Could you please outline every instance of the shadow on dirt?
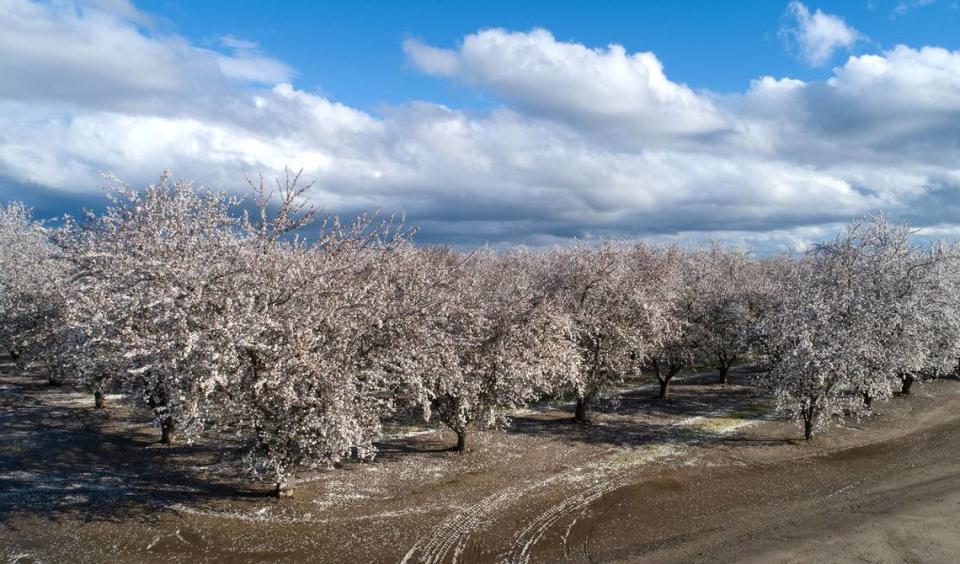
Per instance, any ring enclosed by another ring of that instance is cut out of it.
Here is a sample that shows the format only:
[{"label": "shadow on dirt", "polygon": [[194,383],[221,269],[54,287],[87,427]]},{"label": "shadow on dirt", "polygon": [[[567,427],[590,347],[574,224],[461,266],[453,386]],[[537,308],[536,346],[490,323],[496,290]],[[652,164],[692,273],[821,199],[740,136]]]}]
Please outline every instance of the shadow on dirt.
[{"label": "shadow on dirt", "polygon": [[144,433],[132,433],[124,408],[114,407],[103,411],[63,403],[64,388],[47,386],[45,378],[32,375],[10,375],[16,368],[9,362],[0,365],[0,523],[27,514],[55,520],[68,513],[83,515],[84,521],[137,519],[154,520],[170,505],[180,503],[192,506],[203,506],[220,500],[264,496],[270,492],[250,489],[242,482],[225,482],[221,473],[215,477],[202,470],[204,464],[216,463],[223,459],[224,452],[201,444],[158,445],[157,437]]},{"label": "shadow on dirt", "polygon": [[[0,522],[25,514],[55,519],[70,512],[88,521],[154,520],[179,503],[196,509],[213,508],[221,501],[269,497],[270,487],[258,486],[233,463],[238,457],[236,446],[218,447],[204,443],[159,445],[156,430],[145,427],[148,422],[120,405],[100,411],[76,401],[77,392],[66,387],[50,387],[42,376],[20,374],[10,359],[0,359]],[[681,421],[699,417],[705,419],[754,405],[762,400],[749,384],[745,371],[734,371],[729,385],[717,385],[715,373],[704,373],[674,382],[669,400],[658,400],[656,389],[641,382],[630,382],[639,389],[621,394],[617,409],[593,409],[594,420],[582,425],[572,423],[569,415],[559,410],[514,417],[508,433],[544,437],[563,441],[632,448],[663,443],[702,443],[738,445],[782,444],[784,439],[768,440],[718,433]],[[436,433],[380,440],[377,462],[385,463],[410,454],[452,456],[448,438]],[[740,418],[765,418],[764,412],[740,412]]]},{"label": "shadow on dirt", "polygon": [[725,432],[724,427],[771,419],[770,411],[766,406],[768,399],[757,391],[750,383],[752,372],[748,370],[731,371],[729,384],[718,384],[716,371],[701,373],[672,383],[668,399],[659,399],[657,386],[646,386],[620,394],[618,404],[611,408],[600,407],[592,410],[592,415],[585,424],[575,423],[570,416],[546,417],[542,413],[513,418],[510,432],[552,437],[557,440],[629,448],[668,443],[699,443],[708,442],[720,445],[744,445],[783,444],[791,440],[780,438],[748,438]]}]

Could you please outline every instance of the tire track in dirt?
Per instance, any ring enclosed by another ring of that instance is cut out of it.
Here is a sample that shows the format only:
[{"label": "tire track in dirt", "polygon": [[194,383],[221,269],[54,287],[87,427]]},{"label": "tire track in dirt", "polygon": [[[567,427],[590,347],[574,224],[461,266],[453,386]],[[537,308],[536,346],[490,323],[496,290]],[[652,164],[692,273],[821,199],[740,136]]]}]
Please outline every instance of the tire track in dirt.
[{"label": "tire track in dirt", "polygon": [[[609,468],[591,464],[600,481],[565,498],[541,513],[516,533],[510,547],[498,559],[509,563],[529,564],[533,549],[552,528],[565,519],[571,519],[562,538],[564,553],[568,553],[567,541],[572,527],[594,502],[612,491],[642,482],[645,478],[636,474],[637,468],[653,460],[645,459],[622,470],[611,473]],[[470,537],[480,526],[504,511],[521,497],[552,482],[568,483],[582,477],[589,468],[577,467],[556,475],[546,481],[521,487],[508,488],[482,501],[466,511],[452,517],[435,529],[435,536],[424,544],[418,543],[402,561],[406,564],[420,547],[424,547],[422,563],[438,564],[454,548],[452,562],[459,562]],[[848,498],[870,483],[875,483],[915,462],[918,458],[906,457],[911,463],[889,464],[861,472],[858,478],[814,490],[808,498],[792,502],[795,510],[771,515],[762,522],[734,526],[707,549],[692,549],[685,552],[692,558],[745,541],[765,531],[786,525],[798,514],[815,516],[835,506],[835,502],[826,503],[833,498]],[[746,419],[731,428],[711,431],[699,427],[701,422],[725,417],[730,411],[719,412],[687,418],[669,425],[681,433],[678,437],[656,444],[674,448],[668,458],[686,455],[689,448],[709,440],[713,435],[730,433],[762,421],[763,417]],[[952,438],[956,428],[942,428],[924,431],[921,440],[905,443],[905,450],[918,455],[937,449]],[[443,536],[450,534],[443,529],[454,529],[455,536],[444,541]],[[699,433],[685,434],[689,429],[698,429]],[[799,462],[809,457],[801,456],[791,462]]]},{"label": "tire track in dirt", "polygon": [[470,536],[482,526],[492,521],[494,517],[507,509],[523,496],[536,489],[544,487],[557,480],[563,474],[539,481],[505,488],[462,511],[456,513],[448,517],[431,531],[430,535],[422,539],[412,546],[401,561],[401,564],[407,564],[411,562],[419,562],[423,564],[440,564],[453,548],[451,562],[455,564],[459,562]]},{"label": "tire track in dirt", "polygon": [[522,564],[528,563],[531,549],[549,529],[561,519],[571,514],[584,511],[592,502],[609,492],[628,484],[635,478],[630,471],[625,471],[614,478],[604,481],[565,499],[547,510],[531,521],[515,536],[511,552],[506,558],[507,562]]},{"label": "tire track in dirt", "polygon": [[[549,508],[531,521],[515,535],[510,551],[503,560],[512,564],[528,564],[531,550],[549,529],[565,517],[584,512],[593,502],[611,491],[642,481],[644,477],[635,475],[637,467],[662,457],[654,456],[652,460],[642,461],[586,489],[569,496],[559,503]],[[666,457],[673,458],[685,455],[688,448],[708,440],[710,435],[726,434],[757,423],[758,420],[747,419],[727,430],[713,433],[706,431],[701,434],[686,439],[678,438],[658,444],[675,447],[677,449],[669,453]],[[690,417],[674,423],[669,426],[680,431],[687,430],[701,421],[723,417],[731,411],[723,411],[701,416]],[[563,539],[565,552],[567,551],[566,542],[572,522]]]},{"label": "tire track in dirt", "polygon": [[[422,539],[412,546],[401,560],[400,564],[419,562],[423,564],[440,564],[453,548],[452,563],[458,563],[472,534],[517,502],[525,495],[554,483],[567,481],[571,478],[581,476],[587,469],[583,467],[575,467],[542,480],[530,481],[503,489],[485,498],[473,505],[448,517],[431,531],[430,535]],[[608,485],[610,481],[605,481],[588,488],[592,491]],[[630,471],[624,471],[617,474],[623,479],[629,479]]]},{"label": "tire track in dirt", "polygon": [[500,490],[463,510],[449,516],[433,529],[428,536],[421,539],[411,547],[401,560],[401,564],[408,564],[412,562],[419,562],[425,564],[438,564],[443,562],[452,549],[451,563],[459,562],[471,535],[506,510],[529,492],[547,486],[565,476],[568,472],[562,472],[541,480],[529,480]]},{"label": "tire track in dirt", "polygon": [[[581,477],[585,471],[590,471],[589,467],[575,467],[538,481],[529,481],[500,490],[465,509],[449,516],[433,529],[430,534],[413,545],[404,556],[400,564],[419,562],[425,564],[441,564],[452,550],[451,562],[455,564],[459,562],[472,535],[526,495],[556,482],[569,482],[570,478]],[[644,458],[598,483],[567,498],[540,515],[523,528],[515,538],[507,560],[511,562],[528,562],[530,548],[540,539],[547,529],[565,516],[584,509],[591,503],[606,493],[629,484],[637,479],[633,472],[638,466],[663,457],[655,451],[651,457]],[[666,441],[656,446],[677,447],[669,452],[669,457],[682,456],[686,448],[706,440],[708,436],[724,433],[704,431],[702,435]],[[701,421],[730,414],[729,409],[706,415],[691,417],[673,423],[668,426],[681,432],[689,430]],[[745,420],[730,431],[759,421]],[[600,465],[600,472],[610,471]]]},{"label": "tire track in dirt", "polygon": [[[453,548],[452,563],[458,563],[472,534],[478,531],[482,526],[489,523],[526,495],[557,482],[563,482],[580,475],[585,471],[585,467],[577,467],[534,482],[527,482],[498,491],[466,509],[450,516],[432,530],[430,536],[417,542],[405,555],[400,564],[408,564],[412,562],[420,562],[424,564],[440,564]],[[610,481],[604,481],[589,488],[590,491],[610,486]],[[619,474],[622,479],[630,479],[630,474],[628,470]],[[600,496],[602,492],[591,498]]]}]

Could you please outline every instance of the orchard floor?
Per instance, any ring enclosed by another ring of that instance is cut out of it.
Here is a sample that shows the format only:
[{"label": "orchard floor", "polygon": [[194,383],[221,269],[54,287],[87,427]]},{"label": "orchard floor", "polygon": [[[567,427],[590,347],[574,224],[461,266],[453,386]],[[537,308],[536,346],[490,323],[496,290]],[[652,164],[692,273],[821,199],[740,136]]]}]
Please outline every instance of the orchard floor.
[{"label": "orchard floor", "polygon": [[620,409],[594,413],[589,425],[572,425],[568,405],[545,406],[518,414],[510,430],[475,434],[470,454],[448,452],[453,436],[438,430],[384,439],[381,455],[372,463],[351,463],[301,479],[293,499],[268,498],[269,487],[242,475],[239,464],[203,444],[159,446],[156,429],[120,405],[94,411],[91,398],[74,390],[48,386],[40,375],[19,374],[10,363],[0,365],[0,559],[12,562],[262,562],[597,562],[782,561],[957,562],[960,554],[960,381],[945,380],[914,387],[914,393],[879,406],[875,417],[838,427],[809,444],[799,441],[796,425],[767,417],[768,403],[756,396],[738,373],[731,385],[710,384],[708,375],[692,377],[673,387],[673,399],[658,403],[652,386],[622,392]]}]

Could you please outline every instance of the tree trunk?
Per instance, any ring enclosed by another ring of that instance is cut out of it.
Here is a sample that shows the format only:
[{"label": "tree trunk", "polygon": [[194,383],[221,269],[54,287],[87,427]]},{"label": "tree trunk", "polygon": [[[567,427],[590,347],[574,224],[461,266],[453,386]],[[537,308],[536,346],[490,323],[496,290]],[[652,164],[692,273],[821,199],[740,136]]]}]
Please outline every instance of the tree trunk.
[{"label": "tree trunk", "polygon": [[20,356],[18,352],[14,350],[10,350],[9,353],[10,356],[13,361],[18,361]]},{"label": "tree trunk", "polygon": [[575,421],[582,423],[586,421],[586,406],[585,399],[581,397],[577,397],[577,400],[575,412]]},{"label": "tree trunk", "polygon": [[457,444],[456,449],[459,454],[464,454],[467,449],[467,429],[456,430],[457,436]]},{"label": "tree trunk", "polygon": [[659,397],[661,399],[668,399],[670,378],[665,379],[660,379],[659,382],[660,386]]},{"label": "tree trunk", "polygon": [[863,401],[866,408],[868,409],[872,409],[872,399],[873,401],[872,395],[868,392],[862,392]]},{"label": "tree trunk", "polygon": [[95,406],[96,409],[103,409],[105,406],[105,401],[104,394],[101,389],[97,388],[94,392]]},{"label": "tree trunk", "polygon": [[805,417],[804,422],[804,437],[806,441],[812,440],[813,436],[813,419]]},{"label": "tree trunk", "polygon": [[293,476],[289,476],[279,480],[275,485],[273,495],[278,498],[291,497],[293,493],[294,480]]},{"label": "tree trunk", "polygon": [[724,385],[729,383],[729,371],[730,367],[726,365],[722,365],[719,370],[719,383]]},{"label": "tree trunk", "polygon": [[175,439],[175,426],[172,417],[168,416],[161,421],[161,444],[172,444]]},{"label": "tree trunk", "polygon": [[905,394],[910,394],[910,391],[915,379],[912,375],[907,375],[909,376],[901,377],[902,383],[901,393]]}]

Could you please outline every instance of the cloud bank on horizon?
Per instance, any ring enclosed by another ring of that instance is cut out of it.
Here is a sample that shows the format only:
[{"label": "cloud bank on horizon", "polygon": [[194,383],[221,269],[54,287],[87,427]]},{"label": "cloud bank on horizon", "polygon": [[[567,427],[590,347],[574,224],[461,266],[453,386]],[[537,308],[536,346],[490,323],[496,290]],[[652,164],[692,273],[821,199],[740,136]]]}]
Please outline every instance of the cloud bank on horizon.
[{"label": "cloud bank on horizon", "polygon": [[[671,240],[723,239],[767,252],[800,248],[851,218],[880,209],[935,234],[960,234],[960,51],[901,45],[874,53],[852,54],[822,82],[761,75],[735,94],[700,91],[670,79],[654,52],[628,52],[618,44],[595,47],[559,40],[548,30],[481,29],[451,47],[409,39],[400,45],[413,69],[489,95],[498,103],[491,110],[471,111],[415,99],[373,114],[293,86],[297,70],[240,37],[223,37],[216,49],[198,46],[180,36],[155,32],[149,16],[123,1],[41,3],[24,0],[0,0],[0,200],[19,199],[49,207],[64,201],[87,203],[96,200],[101,171],[109,171],[134,184],[148,184],[163,168],[211,187],[243,189],[245,174],[276,174],[288,165],[317,180],[317,197],[328,209],[347,213],[374,208],[401,211],[421,227],[422,240],[468,246],[489,243],[553,244],[589,234]],[[868,40],[841,18],[792,2],[786,8],[782,35],[806,64],[820,65]]]}]

